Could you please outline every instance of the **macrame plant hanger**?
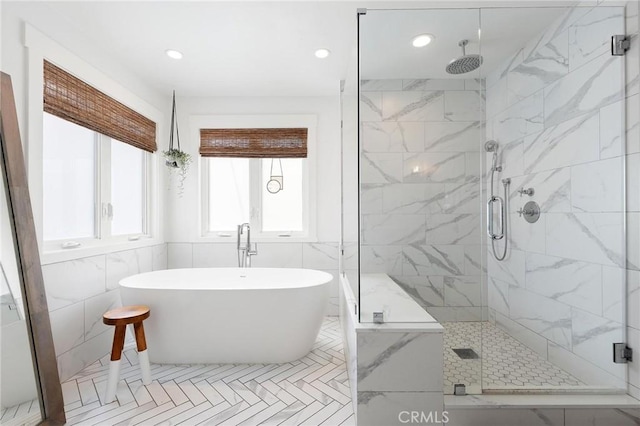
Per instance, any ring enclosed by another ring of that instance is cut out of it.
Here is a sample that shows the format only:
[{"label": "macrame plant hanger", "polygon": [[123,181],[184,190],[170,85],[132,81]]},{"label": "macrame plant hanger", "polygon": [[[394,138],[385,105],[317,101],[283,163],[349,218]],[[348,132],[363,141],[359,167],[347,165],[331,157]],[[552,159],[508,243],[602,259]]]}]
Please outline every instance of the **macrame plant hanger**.
[{"label": "macrame plant hanger", "polygon": [[[177,113],[176,110],[175,89],[173,92],[172,106],[171,127],[170,131],[169,152],[174,151],[174,127],[175,125],[176,142],[177,146],[177,150],[180,151],[180,145],[178,124],[176,118]],[[166,162],[167,166],[177,168],[179,167],[177,161],[173,160],[174,161],[168,160]]]}]

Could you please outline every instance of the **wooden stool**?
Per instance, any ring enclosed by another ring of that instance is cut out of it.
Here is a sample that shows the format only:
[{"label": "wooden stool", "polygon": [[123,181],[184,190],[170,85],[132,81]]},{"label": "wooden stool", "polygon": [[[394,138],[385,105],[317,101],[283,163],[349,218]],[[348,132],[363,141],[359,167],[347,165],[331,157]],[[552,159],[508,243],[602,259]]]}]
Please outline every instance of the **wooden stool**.
[{"label": "wooden stool", "polygon": [[142,305],[136,305],[134,306],[127,306],[110,310],[103,315],[103,323],[107,325],[114,325],[115,329],[108,380],[105,399],[104,403],[109,403],[115,400],[116,390],[120,372],[120,363],[125,339],[126,325],[133,324],[134,328],[143,384],[147,385],[151,384],[151,380],[150,367],[143,325],[143,321],[150,316],[150,311],[149,307]]}]

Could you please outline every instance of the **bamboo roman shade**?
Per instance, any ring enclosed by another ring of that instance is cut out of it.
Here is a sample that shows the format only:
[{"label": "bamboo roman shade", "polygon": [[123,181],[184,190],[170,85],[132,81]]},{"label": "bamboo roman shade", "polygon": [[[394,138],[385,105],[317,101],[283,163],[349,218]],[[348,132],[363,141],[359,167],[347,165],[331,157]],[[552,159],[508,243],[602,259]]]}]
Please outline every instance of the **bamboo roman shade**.
[{"label": "bamboo roman shade", "polygon": [[237,157],[260,158],[307,158],[307,128],[246,128],[242,129],[200,129],[200,154],[205,157]]},{"label": "bamboo roman shade", "polygon": [[157,151],[156,140],[156,123],[51,63],[44,60],[44,111],[79,125],[149,152]]}]

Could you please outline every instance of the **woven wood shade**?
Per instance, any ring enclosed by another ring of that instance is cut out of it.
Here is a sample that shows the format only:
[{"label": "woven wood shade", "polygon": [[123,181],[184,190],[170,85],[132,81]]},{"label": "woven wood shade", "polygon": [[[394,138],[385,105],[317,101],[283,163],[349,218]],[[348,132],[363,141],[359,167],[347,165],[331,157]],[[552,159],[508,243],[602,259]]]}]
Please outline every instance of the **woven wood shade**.
[{"label": "woven wood shade", "polygon": [[156,140],[156,123],[51,63],[44,60],[44,111],[57,116],[61,118],[149,152],[157,151]]},{"label": "woven wood shade", "polygon": [[205,157],[228,157],[263,158],[307,158],[307,138],[308,128],[255,128],[253,129],[200,129],[200,154]]}]

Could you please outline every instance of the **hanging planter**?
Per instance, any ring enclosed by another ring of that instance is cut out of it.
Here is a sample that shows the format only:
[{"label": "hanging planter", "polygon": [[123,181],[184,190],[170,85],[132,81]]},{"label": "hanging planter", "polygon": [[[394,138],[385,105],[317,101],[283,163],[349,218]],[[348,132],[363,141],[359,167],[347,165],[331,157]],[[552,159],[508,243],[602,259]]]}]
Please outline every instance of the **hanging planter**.
[{"label": "hanging planter", "polygon": [[[163,152],[165,159],[165,165],[169,168],[170,180],[174,171],[178,170],[178,193],[181,198],[184,191],[184,182],[187,176],[189,166],[192,161],[191,155],[181,150],[180,145],[178,125],[176,115],[176,109],[175,92],[174,90],[172,105],[171,128],[169,147],[169,149]],[[175,127],[176,144],[174,147],[174,128]]]}]

